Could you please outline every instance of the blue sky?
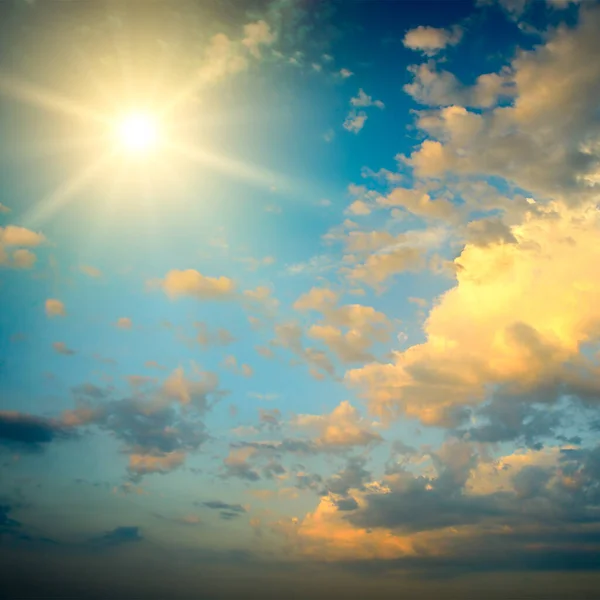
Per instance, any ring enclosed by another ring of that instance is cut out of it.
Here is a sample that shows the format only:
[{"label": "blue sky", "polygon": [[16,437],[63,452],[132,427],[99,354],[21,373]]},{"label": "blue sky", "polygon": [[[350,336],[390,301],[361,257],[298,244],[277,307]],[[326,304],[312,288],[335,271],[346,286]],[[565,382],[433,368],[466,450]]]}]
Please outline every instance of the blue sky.
[{"label": "blue sky", "polygon": [[2,4],[0,67],[0,301],[0,541],[9,598],[43,593],[66,598],[84,588],[93,597],[235,597],[246,588],[263,597],[270,593],[396,597],[400,588],[425,597],[502,593],[548,598],[576,590],[580,598],[597,585],[599,538],[598,358],[600,289],[597,280],[600,55],[598,3],[561,0],[484,0],[476,2],[149,2],[15,2]]}]

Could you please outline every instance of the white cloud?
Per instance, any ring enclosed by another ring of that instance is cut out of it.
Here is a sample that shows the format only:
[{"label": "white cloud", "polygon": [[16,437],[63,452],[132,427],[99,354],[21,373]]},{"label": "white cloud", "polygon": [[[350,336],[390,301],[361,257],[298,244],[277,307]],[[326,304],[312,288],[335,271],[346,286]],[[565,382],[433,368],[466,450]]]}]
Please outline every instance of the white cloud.
[{"label": "white cloud", "polygon": [[459,27],[455,27],[451,30],[425,26],[420,26],[416,28],[408,31],[405,35],[403,42],[404,46],[413,50],[417,50],[422,52],[428,56],[432,56],[449,46],[457,45],[462,38],[463,30]]}]

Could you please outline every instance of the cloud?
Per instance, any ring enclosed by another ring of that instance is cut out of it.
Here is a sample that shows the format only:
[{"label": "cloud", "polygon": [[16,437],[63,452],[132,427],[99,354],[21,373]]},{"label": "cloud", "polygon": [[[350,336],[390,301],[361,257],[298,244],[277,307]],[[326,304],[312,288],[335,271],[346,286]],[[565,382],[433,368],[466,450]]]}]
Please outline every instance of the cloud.
[{"label": "cloud", "polygon": [[382,101],[378,100],[373,100],[373,98],[365,93],[361,87],[356,97],[351,98],[350,102],[351,106],[364,108],[371,107],[376,107],[382,109],[385,107]]},{"label": "cloud", "polygon": [[600,42],[596,34],[600,21],[600,8],[591,5],[579,11],[579,20],[575,27],[560,26],[546,34],[545,42],[528,51],[519,52],[510,65],[498,75],[511,84],[513,100],[511,106],[501,106],[479,113],[467,110],[462,106],[447,106],[434,112],[424,121],[418,121],[433,139],[426,139],[406,161],[413,166],[416,177],[443,177],[449,172],[464,176],[483,175],[501,177],[538,196],[560,200],[575,204],[592,200],[600,161],[597,145],[592,141],[600,133],[600,124],[596,117],[596,99],[600,91],[600,65],[588,58],[600,54]]},{"label": "cloud", "polygon": [[58,439],[67,439],[70,435],[68,429],[58,421],[15,411],[0,411],[0,444],[13,447],[36,451],[40,451],[48,444]]},{"label": "cloud", "polygon": [[355,283],[364,283],[375,289],[380,289],[383,284],[394,275],[406,271],[415,271],[424,267],[425,263],[423,249],[403,245],[402,246],[389,248],[370,255],[365,262],[350,268],[346,269],[346,275],[349,280]]},{"label": "cloud", "polygon": [[70,348],[63,342],[53,342],[52,346],[56,353],[63,355],[70,356],[75,354],[76,352]]},{"label": "cloud", "polygon": [[225,472],[225,477],[234,477],[252,482],[260,480],[260,476],[248,461],[257,452],[256,448],[247,446],[239,448],[232,448],[227,456],[224,460]]},{"label": "cloud", "polygon": [[346,68],[342,68],[341,70],[340,68],[339,74],[342,79],[348,79],[348,78],[353,76],[354,74],[353,72]]},{"label": "cloud", "polygon": [[229,355],[225,357],[223,362],[223,366],[227,369],[233,373],[241,375],[245,377],[251,377],[253,374],[253,369],[247,364],[242,364],[238,366],[237,360],[234,355]]},{"label": "cloud", "polygon": [[0,204],[0,214],[7,214],[11,212],[11,209],[5,205],[1,203]]},{"label": "cloud", "polygon": [[230,520],[238,517],[247,512],[246,508],[239,504],[231,504],[220,501],[207,501],[209,502],[195,503],[198,506],[203,506],[213,510],[220,510],[220,518],[226,520]]},{"label": "cloud", "polygon": [[168,272],[160,285],[167,295],[173,299],[183,296],[187,296],[195,298],[199,300],[217,300],[230,299],[234,296],[236,287],[234,281],[224,276],[216,278],[205,276],[193,269],[186,270],[173,270]]},{"label": "cloud", "polygon": [[116,324],[115,324],[117,328],[121,329],[128,330],[132,329],[133,324],[131,318],[127,317],[122,317],[117,320]]},{"label": "cloud", "polygon": [[61,421],[65,426],[74,427],[93,425],[114,435],[123,445],[123,451],[129,455],[129,473],[134,480],[151,473],[166,473],[182,465],[188,453],[196,451],[209,437],[201,418],[208,409],[210,399],[219,395],[217,376],[211,373],[197,372],[200,378],[192,379],[186,377],[183,368],[178,368],[157,389],[146,391],[133,397],[115,400],[106,398],[106,394],[98,395],[95,390],[84,388],[78,391],[78,407],[63,413]]},{"label": "cloud", "polygon": [[43,243],[45,239],[43,235],[32,231],[26,228],[12,225],[9,225],[5,227],[0,227],[0,245],[7,247],[35,247]]},{"label": "cloud", "polygon": [[197,332],[195,339],[196,342],[205,348],[216,346],[227,346],[234,342],[236,338],[233,335],[229,330],[222,328],[217,329],[213,331],[209,330],[205,322],[195,322],[194,326]]},{"label": "cloud", "polygon": [[[45,237],[41,234],[19,226],[9,225],[5,227],[0,227],[0,266],[17,269],[29,269],[33,267],[37,259],[36,255],[27,248],[38,246],[45,242]],[[10,248],[20,247],[20,248],[10,251]]]},{"label": "cloud", "polygon": [[428,317],[424,327],[426,342],[395,353],[395,363],[386,365],[374,364],[347,373],[347,380],[362,387],[376,411],[399,411],[429,424],[450,422],[457,408],[482,403],[492,391],[531,395],[537,390],[544,391],[548,402],[567,392],[592,403],[598,391],[595,381],[599,368],[596,362],[580,354],[584,344],[597,342],[600,331],[600,290],[593,274],[600,213],[594,208],[571,209],[555,204],[542,209],[520,225],[510,228],[517,243],[497,243],[486,246],[467,244],[455,263],[457,267],[457,285],[440,297]]},{"label": "cloud", "polygon": [[129,455],[128,471],[133,474],[139,476],[152,473],[160,473],[164,474],[170,472],[183,464],[187,453],[180,451],[173,451],[159,454],[138,454],[134,453]]},{"label": "cloud", "polygon": [[81,272],[89,277],[94,278],[98,278],[102,277],[102,273],[98,268],[91,266],[87,265],[83,265],[79,268]]},{"label": "cloud", "polygon": [[242,44],[247,47],[250,53],[257,59],[261,57],[260,48],[262,46],[271,46],[275,41],[277,36],[271,29],[269,25],[264,20],[260,20],[253,23],[249,23],[244,26],[244,32],[245,36],[242,40]]},{"label": "cloud", "polygon": [[[517,92],[510,69],[504,69],[497,73],[489,73],[478,76],[475,83],[471,86],[464,86],[450,71],[438,70],[435,63],[431,61],[417,65],[407,67],[414,80],[404,86],[404,91],[421,104],[432,106],[451,106],[455,105],[479,108],[493,108],[501,99],[510,100]],[[419,122],[423,127],[433,120],[429,114],[425,113],[419,118]]]},{"label": "cloud", "polygon": [[323,318],[321,322],[312,325],[308,330],[308,336],[314,339],[322,341],[337,357],[342,363],[363,362],[373,360],[373,356],[370,352],[371,346],[377,342],[384,342],[388,340],[391,324],[385,315],[368,306],[357,304],[337,306],[337,294],[327,288],[312,288],[309,292],[300,297],[293,305],[294,309],[301,311],[317,311],[323,313]]},{"label": "cloud", "polygon": [[420,26],[416,28],[408,31],[405,35],[403,41],[404,46],[413,50],[421,51],[428,56],[432,56],[449,46],[453,46],[459,43],[462,38],[463,32],[462,28],[457,26],[451,30],[425,26]]},{"label": "cloud", "polygon": [[47,299],[45,303],[45,311],[47,316],[51,318],[59,316],[65,316],[66,312],[65,307],[62,301],[55,299]]},{"label": "cloud", "polygon": [[[432,198],[425,190],[417,188],[410,189],[408,188],[396,187],[386,196],[379,196],[376,201],[380,206],[394,209],[401,208],[414,215],[430,220],[439,220],[447,222],[452,221],[456,222],[457,218],[461,215],[460,209],[453,203],[445,198]],[[359,236],[361,232],[355,232]],[[390,239],[388,245],[392,244]]]},{"label": "cloud", "polygon": [[166,398],[177,401],[182,405],[190,405],[200,412],[204,412],[208,407],[208,399],[209,395],[216,393],[219,383],[218,376],[212,372],[196,370],[197,379],[191,379],[186,376],[183,367],[177,367],[165,381],[162,387],[162,392]]},{"label": "cloud", "polygon": [[260,312],[268,316],[273,316],[279,306],[279,301],[273,297],[273,291],[268,287],[264,286],[260,286],[253,290],[245,290],[243,293],[242,301],[247,310]]},{"label": "cloud", "polygon": [[367,117],[366,113],[362,111],[358,112],[354,111],[350,111],[343,124],[344,129],[352,133],[357,133],[361,131],[365,124],[368,117]]},{"label": "cloud", "polygon": [[316,432],[315,442],[320,449],[345,449],[357,446],[366,446],[381,441],[381,437],[378,433],[373,431],[370,423],[359,415],[358,411],[347,402],[343,400],[331,413],[324,415],[299,415],[292,420],[292,424],[300,428],[305,428]]},{"label": "cloud", "polygon": [[232,40],[226,34],[220,33],[212,37],[205,51],[205,61],[200,71],[200,76],[203,81],[210,83],[216,83],[230,75],[233,75],[246,70],[249,66],[249,62],[247,56],[241,52],[240,44]]},{"label": "cloud", "polygon": [[92,538],[90,541],[95,545],[109,547],[117,546],[134,542],[139,542],[144,539],[140,532],[140,528],[136,526],[119,526],[97,537]]}]

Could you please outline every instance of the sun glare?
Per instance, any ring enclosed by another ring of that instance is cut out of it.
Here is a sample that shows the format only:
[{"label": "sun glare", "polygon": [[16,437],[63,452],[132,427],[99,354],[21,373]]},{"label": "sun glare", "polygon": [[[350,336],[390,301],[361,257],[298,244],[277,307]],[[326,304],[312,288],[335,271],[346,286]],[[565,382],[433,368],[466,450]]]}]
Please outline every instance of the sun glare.
[{"label": "sun glare", "polygon": [[127,150],[133,153],[147,152],[156,146],[158,134],[156,121],[150,115],[139,113],[135,113],[127,116],[121,120],[118,126],[118,138],[122,146]]}]

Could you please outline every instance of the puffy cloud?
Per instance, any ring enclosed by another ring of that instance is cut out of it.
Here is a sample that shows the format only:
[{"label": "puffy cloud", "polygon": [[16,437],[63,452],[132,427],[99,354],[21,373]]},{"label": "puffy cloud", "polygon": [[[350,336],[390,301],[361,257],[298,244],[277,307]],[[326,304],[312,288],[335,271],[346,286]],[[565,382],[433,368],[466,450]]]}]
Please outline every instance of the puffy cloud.
[{"label": "puffy cloud", "polygon": [[365,283],[370,286],[377,289],[381,289],[381,285],[394,275],[406,271],[413,271],[421,269],[425,264],[423,251],[419,248],[404,246],[394,247],[370,255],[364,263],[353,267],[347,270],[347,275],[348,279],[356,283]]},{"label": "puffy cloud", "polygon": [[272,316],[276,311],[279,306],[279,301],[272,296],[272,290],[268,287],[264,286],[260,286],[253,290],[246,290],[244,291],[242,300],[248,310],[259,311]]},{"label": "puffy cloud", "polygon": [[57,299],[47,299],[45,303],[45,311],[47,316],[51,318],[59,316],[66,316],[66,311],[63,302]]},{"label": "puffy cloud", "polygon": [[132,328],[133,324],[131,318],[127,317],[122,317],[117,320],[116,325],[117,328],[122,329],[128,330]]},{"label": "puffy cloud", "polygon": [[600,54],[600,42],[596,34],[600,21],[600,9],[595,6],[581,8],[578,24],[574,27],[560,26],[548,34],[544,43],[529,51],[518,53],[508,69],[499,75],[511,82],[514,101],[510,106],[501,106],[477,115],[460,107],[448,107],[437,112],[438,131],[431,134],[437,139],[424,141],[408,162],[413,166],[418,177],[443,177],[449,170],[460,175],[486,174],[501,177],[537,195],[577,203],[593,197],[600,160],[596,142],[600,129],[596,113],[596,99],[600,92],[600,67],[597,61],[588,58]]},{"label": "puffy cloud", "polygon": [[225,473],[225,477],[233,477],[253,482],[259,480],[260,476],[248,461],[258,450],[250,446],[231,449],[228,456],[224,459]]},{"label": "puffy cloud", "polygon": [[205,51],[205,61],[200,71],[200,75],[203,80],[210,83],[218,82],[228,76],[236,74],[247,69],[249,64],[247,56],[241,51],[240,44],[232,40],[226,34],[220,33],[211,38],[210,42]]},{"label": "puffy cloud", "polygon": [[335,368],[325,353],[317,349],[309,347],[305,348],[303,342],[303,328],[299,323],[292,321],[280,323],[275,326],[275,338],[270,341],[270,347],[273,348],[281,347],[286,348],[294,354],[303,362],[309,365],[311,375],[317,379],[322,379],[326,376],[334,377],[335,372]]},{"label": "puffy cloud", "polygon": [[139,476],[151,473],[160,473],[164,474],[170,472],[184,463],[186,455],[186,453],[181,451],[173,451],[160,454],[143,454],[133,453],[129,455],[128,471],[134,475]]},{"label": "puffy cloud", "polygon": [[140,528],[136,526],[119,526],[97,537],[92,538],[91,542],[96,545],[103,546],[116,546],[129,543],[142,541],[144,539],[140,532]]},{"label": "puffy cloud", "polygon": [[32,231],[26,228],[12,225],[9,225],[0,229],[0,244],[6,247],[35,247],[43,243],[45,239],[43,235]]},{"label": "puffy cloud", "polygon": [[220,394],[217,389],[218,379],[212,373],[199,373],[201,379],[188,379],[181,368],[175,370],[157,390],[146,392],[148,399],[140,394],[133,397],[116,400],[105,398],[112,395],[112,390],[100,395],[90,386],[78,388],[76,409],[63,412],[61,423],[70,428],[92,425],[111,433],[123,444],[123,450],[130,456],[129,472],[133,480],[150,473],[165,473],[178,467],[183,463],[187,454],[196,450],[208,439],[204,424],[199,418],[208,408],[209,399]]},{"label": "puffy cloud", "polygon": [[358,446],[364,446],[381,441],[381,436],[372,430],[372,425],[358,413],[357,409],[351,406],[349,402],[343,400],[331,413],[323,415],[298,415],[292,422],[295,426],[315,431],[317,435],[315,441],[318,447],[325,449],[343,449]]},{"label": "puffy cloud", "polygon": [[175,400],[184,406],[189,404],[200,411],[205,411],[208,407],[208,397],[212,394],[216,393],[219,383],[217,375],[211,372],[204,372],[196,369],[197,380],[186,377],[183,367],[177,367],[172,373],[164,382],[162,388],[162,393],[169,399]]},{"label": "puffy cloud", "polygon": [[376,107],[382,109],[386,106],[379,100],[373,100],[373,98],[365,93],[361,87],[356,97],[351,97],[350,104],[355,107],[365,108],[370,107]]},{"label": "puffy cloud", "polygon": [[348,131],[356,134],[361,131],[365,124],[368,117],[365,112],[361,111],[359,112],[351,111],[347,116],[343,123],[343,127]]},{"label": "puffy cloud", "polygon": [[89,277],[94,278],[99,278],[102,276],[102,272],[97,268],[89,265],[83,265],[79,268],[81,272]]},{"label": "puffy cloud", "polygon": [[37,259],[36,255],[30,251],[26,249],[19,249],[14,251],[12,255],[12,264],[14,268],[21,269],[29,269],[33,267]]},{"label": "puffy cloud", "polygon": [[[402,208],[415,215],[427,219],[449,221],[456,221],[461,214],[460,210],[456,205],[445,198],[438,198],[434,199],[425,191],[417,188],[411,189],[398,187],[394,189],[386,196],[380,196],[377,201],[380,206],[392,208]],[[389,240],[387,245],[391,244],[393,240]],[[349,250],[353,251],[351,246]]]},{"label": "puffy cloud", "polygon": [[260,49],[261,46],[271,46],[275,41],[277,36],[271,29],[268,23],[263,20],[258,21],[253,23],[249,23],[244,26],[244,32],[245,36],[242,40],[242,44],[247,47],[250,53],[256,58],[261,58]]},{"label": "puffy cloud", "polygon": [[365,362],[373,359],[370,349],[375,342],[384,342],[389,338],[390,323],[385,315],[370,307],[358,304],[337,306],[338,295],[326,288],[312,288],[309,292],[300,297],[294,304],[295,309],[301,311],[317,311],[322,313],[324,318],[321,322],[311,326],[308,331],[308,336],[314,339],[320,340],[343,362]]},{"label": "puffy cloud", "polygon": [[59,354],[65,355],[67,356],[76,354],[75,353],[75,351],[70,348],[63,342],[54,342],[52,345],[53,349]]},{"label": "puffy cloud", "polygon": [[459,27],[455,27],[451,30],[425,26],[418,26],[417,28],[409,30],[405,35],[403,41],[404,46],[413,50],[418,50],[429,56],[433,55],[444,49],[448,46],[452,46],[458,44],[462,38],[463,30]]},{"label": "puffy cloud", "polygon": [[235,338],[228,329],[220,328],[214,331],[210,331],[205,322],[196,322],[194,326],[197,332],[195,339],[197,343],[206,348],[214,346],[226,346],[235,341]]},{"label": "puffy cloud", "polygon": [[428,423],[450,423],[457,407],[482,403],[493,390],[490,386],[502,386],[513,395],[546,389],[546,400],[553,400],[557,395],[571,393],[591,401],[598,392],[596,383],[598,366],[580,354],[583,344],[598,342],[600,332],[600,288],[596,281],[593,267],[600,258],[595,240],[599,232],[599,213],[594,207],[587,209],[571,209],[556,204],[529,214],[523,224],[510,228],[516,243],[467,244],[462,253],[454,262],[457,268],[457,285],[439,298],[423,327],[428,341],[396,353],[394,364],[374,364],[347,372],[347,380],[362,387],[376,411],[399,411]]},{"label": "puffy cloud", "polygon": [[223,276],[216,278],[205,276],[193,269],[186,270],[173,270],[168,272],[163,281],[160,282],[162,288],[169,297],[174,298],[185,296],[193,297],[199,300],[212,300],[229,299],[234,296],[236,286],[233,280]]},{"label": "puffy cloud", "polygon": [[489,73],[480,75],[472,86],[465,86],[450,72],[438,69],[432,61],[418,65],[411,65],[408,69],[414,80],[404,86],[404,91],[421,104],[433,106],[445,106],[458,105],[471,107],[490,108],[497,104],[503,98],[510,99],[516,92],[510,71],[505,69],[499,73]]},{"label": "puffy cloud", "polygon": [[[356,110],[357,108],[361,108],[365,109],[371,107],[384,108],[384,104],[379,100],[373,100],[373,98],[365,93],[363,89],[359,89],[357,96],[350,99],[350,104],[353,108],[348,114],[343,124],[343,126],[346,130],[356,134],[362,130],[368,117],[364,110]],[[356,214],[369,214],[360,212]]]},{"label": "puffy cloud", "polygon": [[[33,267],[37,259],[35,254],[26,248],[39,246],[45,241],[45,237],[41,234],[19,226],[9,225],[5,227],[0,227],[0,266],[3,266],[16,269],[29,269]],[[11,251],[8,249],[17,247],[22,247]]]},{"label": "puffy cloud", "polygon": [[232,355],[227,355],[223,362],[223,366],[227,369],[233,373],[241,375],[245,377],[251,377],[253,374],[253,369],[248,365],[244,363],[239,366],[236,357]]},{"label": "puffy cloud", "polygon": [[71,434],[66,427],[59,421],[15,411],[0,411],[0,444],[16,448],[38,451],[42,450],[44,446],[52,442],[56,439],[65,439]]}]

